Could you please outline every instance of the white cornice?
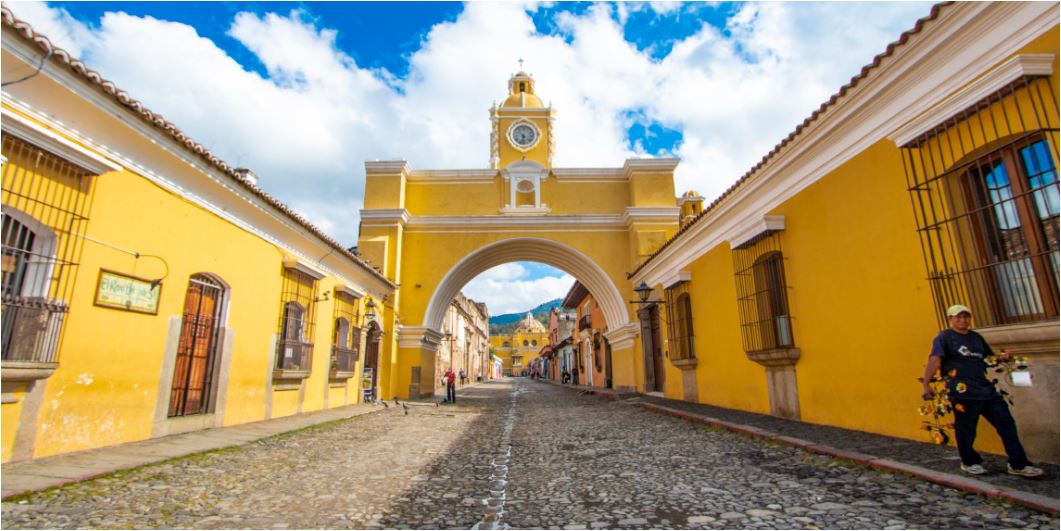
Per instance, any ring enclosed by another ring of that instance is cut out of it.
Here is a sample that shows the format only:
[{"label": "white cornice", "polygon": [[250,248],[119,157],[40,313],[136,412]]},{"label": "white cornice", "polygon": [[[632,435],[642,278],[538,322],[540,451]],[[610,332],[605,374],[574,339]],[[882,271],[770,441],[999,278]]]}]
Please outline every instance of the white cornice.
[{"label": "white cornice", "polygon": [[623,224],[627,225],[644,222],[677,224],[680,208],[676,207],[626,207],[625,211],[622,217]]},{"label": "white cornice", "polygon": [[414,170],[408,173],[408,178],[409,182],[424,182],[428,183],[438,181],[447,181],[460,180],[461,182],[476,181],[482,181],[485,183],[492,183],[498,174],[498,170],[494,169],[451,169],[447,170]]},{"label": "white cornice", "polygon": [[634,173],[673,172],[680,162],[679,158],[644,158],[640,159],[627,159],[624,164],[623,169],[624,174],[628,177]]},{"label": "white cornice", "polygon": [[310,276],[316,280],[320,280],[326,277],[326,273],[304,261],[296,258],[283,258],[283,265],[285,268],[297,270]]},{"label": "white cornice", "polygon": [[508,207],[503,207],[499,209],[500,213],[506,216],[517,216],[522,218],[533,217],[540,217],[550,213],[552,211],[547,205],[543,204],[539,207],[528,206]]},{"label": "white cornice", "polygon": [[352,286],[345,284],[338,284],[333,288],[337,292],[343,292],[348,294],[355,298],[362,298],[365,294],[364,292],[359,290]]},{"label": "white cornice", "polygon": [[399,159],[394,160],[382,161],[378,160],[370,161],[365,161],[365,165],[366,173],[370,175],[374,173],[377,174],[408,174],[412,171],[409,166],[407,161]]},{"label": "white cornice", "polygon": [[624,182],[628,180],[624,168],[553,168],[551,171],[559,182],[571,181],[578,182]]},{"label": "white cornice", "polygon": [[679,271],[664,279],[661,283],[664,289],[669,288],[681,282],[686,282],[691,280],[691,273],[688,271]]},{"label": "white cornice", "polygon": [[[122,166],[106,158],[102,157],[67,139],[5,108],[2,111],[2,129],[4,134],[11,135],[51,153],[93,174],[98,175],[112,171],[122,171]],[[12,104],[6,96],[2,99],[6,103]]]},{"label": "white cornice", "polygon": [[396,208],[394,209],[364,209],[360,210],[360,219],[364,222],[368,221],[367,225],[392,224],[398,223],[404,225],[409,223],[412,217],[406,208]]},{"label": "white cornice", "polygon": [[410,349],[419,349],[437,352],[443,337],[442,333],[431,328],[420,326],[403,326],[398,332],[398,344],[399,348]]},{"label": "white cornice", "polygon": [[411,216],[406,225],[411,228],[434,227],[496,228],[505,227],[547,227],[570,226],[605,226],[624,227],[623,217],[616,215],[543,215],[513,216],[499,215],[487,215],[483,216]]},{"label": "white cornice", "polygon": [[613,350],[619,350],[632,348],[634,344],[634,339],[640,334],[640,327],[639,323],[627,323],[623,325],[607,331],[604,334],[610,345]]},{"label": "white cornice", "polygon": [[772,210],[882,139],[886,132],[895,130],[963,87],[1057,24],[1055,2],[961,2],[943,6],[937,20],[931,21],[919,32],[910,35],[906,44],[898,47],[863,79],[823,112],[722,201],[689,227],[630,278],[635,282],[658,283],[721,243],[742,223]]},{"label": "white cornice", "polygon": [[1021,54],[1014,57],[990,71],[960,91],[951,95],[911,121],[889,134],[888,138],[901,147],[921,135],[936,127],[949,118],[961,112],[985,98],[1024,76],[1047,76],[1053,73],[1054,54]]},{"label": "white cornice", "polygon": [[750,242],[763,235],[778,231],[784,230],[785,226],[785,218],[781,215],[767,215],[757,219],[754,219],[738,228],[728,239],[731,249],[738,249]]}]

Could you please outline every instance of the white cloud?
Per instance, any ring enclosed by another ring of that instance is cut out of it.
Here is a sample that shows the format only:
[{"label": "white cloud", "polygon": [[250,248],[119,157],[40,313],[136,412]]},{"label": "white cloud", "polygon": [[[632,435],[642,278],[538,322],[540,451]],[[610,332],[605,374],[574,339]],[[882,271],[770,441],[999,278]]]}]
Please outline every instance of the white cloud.
[{"label": "white cloud", "polygon": [[[564,166],[616,166],[635,154],[628,145],[624,115],[632,110],[684,133],[675,191],[695,188],[710,199],[725,189],[914,21],[929,12],[928,4],[892,3],[746,3],[729,19],[726,33],[708,25],[676,43],[666,58],[656,61],[624,39],[623,21],[636,6],[595,4],[581,14],[559,13],[555,22],[569,38],[537,34],[527,6],[515,3],[469,3],[455,21],[434,25],[410,58],[409,76],[399,80],[387,72],[359,67],[350,55],[336,48],[337,31],[304,12],[235,15],[227,32],[266,65],[267,78],[240,65],[215,44],[184,24],[112,12],[90,27],[71,18],[65,11],[34,3],[8,5],[37,28],[233,164],[253,168],[266,188],[344,243],[355,243],[366,159],[403,157],[417,168],[485,167],[488,156],[488,106],[504,96],[506,81],[521,56],[536,79],[539,94],[558,108],[556,162]],[[649,6],[660,18],[682,11],[667,3]]]},{"label": "white cloud", "polygon": [[486,303],[491,315],[525,312],[547,301],[563,297],[574,283],[574,278],[566,273],[559,277],[548,276],[535,279],[499,278],[491,277],[489,271],[483,273],[464,287],[461,291],[468,297],[477,301]]}]

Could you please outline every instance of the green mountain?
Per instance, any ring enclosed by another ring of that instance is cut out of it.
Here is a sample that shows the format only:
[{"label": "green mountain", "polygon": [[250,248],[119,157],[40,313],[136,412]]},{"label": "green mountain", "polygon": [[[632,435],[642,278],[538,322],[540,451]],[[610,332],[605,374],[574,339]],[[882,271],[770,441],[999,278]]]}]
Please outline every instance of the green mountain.
[{"label": "green mountain", "polygon": [[[490,335],[502,335],[511,334],[515,329],[519,321],[523,319],[527,311],[491,316],[489,320]],[[560,306],[562,299],[558,298],[544,303],[532,309],[528,310],[535,318],[547,326],[551,309]]]}]

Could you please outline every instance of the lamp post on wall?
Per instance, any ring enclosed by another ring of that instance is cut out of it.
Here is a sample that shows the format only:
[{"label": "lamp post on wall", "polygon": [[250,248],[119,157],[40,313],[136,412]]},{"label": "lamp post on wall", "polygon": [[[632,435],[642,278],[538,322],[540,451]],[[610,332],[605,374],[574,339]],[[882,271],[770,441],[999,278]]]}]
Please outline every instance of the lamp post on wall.
[{"label": "lamp post on wall", "polygon": [[368,298],[366,305],[366,310],[364,316],[364,320],[366,325],[371,321],[375,320],[377,315],[376,312],[376,305],[372,299]]}]

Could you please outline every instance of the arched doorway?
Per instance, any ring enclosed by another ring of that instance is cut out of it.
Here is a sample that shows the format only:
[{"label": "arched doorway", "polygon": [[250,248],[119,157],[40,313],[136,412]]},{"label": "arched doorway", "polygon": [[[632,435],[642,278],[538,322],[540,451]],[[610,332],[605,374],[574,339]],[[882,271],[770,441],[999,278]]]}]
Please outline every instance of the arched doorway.
[{"label": "arched doorway", "polygon": [[379,360],[382,331],[377,322],[371,321],[366,328],[366,342],[365,355],[362,373],[362,382],[363,401],[368,402],[373,401],[379,398],[379,378],[380,365]]},{"label": "arched doorway", "polygon": [[220,332],[223,326],[226,286],[220,279],[212,275],[202,273],[191,276],[187,287],[171,387],[168,414],[169,418],[206,413],[214,407],[215,377],[220,359]]}]

